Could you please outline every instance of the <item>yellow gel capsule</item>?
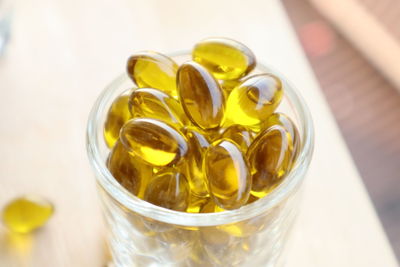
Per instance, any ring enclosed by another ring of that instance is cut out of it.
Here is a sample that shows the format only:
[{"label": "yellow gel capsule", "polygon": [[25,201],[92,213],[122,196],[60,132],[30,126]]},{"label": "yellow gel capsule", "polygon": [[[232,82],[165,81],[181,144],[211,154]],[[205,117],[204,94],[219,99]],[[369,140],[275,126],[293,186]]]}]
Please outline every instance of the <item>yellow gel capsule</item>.
[{"label": "yellow gel capsule", "polygon": [[178,65],[170,58],[162,54],[156,52],[148,51],[144,51],[133,55],[128,59],[127,66],[127,72],[130,77],[140,88],[147,87],[153,88],[161,90],[174,97],[178,96],[177,95],[176,86],[176,74],[178,69]]},{"label": "yellow gel capsule", "polygon": [[13,200],[8,204],[5,207],[3,211],[3,220],[5,225],[12,231],[18,233],[28,233],[33,231],[41,227],[46,223],[53,213],[54,209],[53,205],[48,201],[38,196],[31,196],[27,195]]},{"label": "yellow gel capsule", "polygon": [[207,149],[204,159],[204,169],[207,180],[210,193],[214,201],[219,207],[230,210],[239,208],[246,203],[249,197],[252,180],[249,170],[247,161],[237,145],[230,141],[222,138]]},{"label": "yellow gel capsule", "polygon": [[227,128],[226,128],[224,132],[222,133],[221,138],[229,139],[239,146],[239,147],[245,154],[252,141],[252,136],[250,131],[245,127],[241,125],[233,125]]},{"label": "yellow gel capsule", "polygon": [[115,100],[109,109],[105,123],[104,130],[104,135],[105,141],[108,147],[111,148],[113,147],[119,137],[120,130],[127,120],[128,121],[132,117],[129,110],[128,103],[129,99],[129,95],[122,95]]},{"label": "yellow gel capsule", "polygon": [[288,172],[291,164],[293,145],[290,135],[281,125],[274,125],[258,135],[249,148],[247,154],[251,168],[253,179],[251,193],[255,196],[260,198],[266,195],[277,186]]},{"label": "yellow gel capsule", "polygon": [[207,38],[196,44],[192,53],[193,60],[199,63],[208,69],[217,79],[226,80],[233,80],[244,76],[256,67],[256,58],[250,49],[244,45],[231,39],[223,38]]},{"label": "yellow gel capsule", "polygon": [[152,167],[141,160],[136,156],[130,154],[118,140],[114,147],[110,153],[107,163],[107,167],[116,180],[126,189],[132,193],[132,194],[142,198],[147,182],[152,176]]},{"label": "yellow gel capsule", "polygon": [[200,197],[204,197],[208,195],[208,192],[204,174],[202,168],[203,160],[203,156],[206,150],[210,145],[206,138],[199,132],[191,128],[185,127],[182,131],[186,137],[188,141],[189,149],[188,157],[186,164],[187,171],[185,172],[188,179],[191,190],[192,193]]},{"label": "yellow gel capsule", "polygon": [[177,76],[177,82],[180,101],[187,115],[193,123],[203,129],[211,129],[219,127],[223,118],[225,107],[225,100],[224,95],[218,83],[212,75],[202,66],[194,62],[186,62],[180,66]]},{"label": "yellow gel capsule", "polygon": [[212,213],[224,211],[224,209],[220,208],[211,198],[207,198],[206,200],[200,208],[199,213]]},{"label": "yellow gel capsule", "polygon": [[188,124],[188,120],[180,104],[176,99],[161,91],[156,89],[148,88],[141,88],[133,91],[129,99],[129,106],[131,114],[135,117],[142,117],[158,119],[170,123],[174,125],[184,125]]},{"label": "yellow gel capsule", "polygon": [[280,125],[284,127],[289,134],[290,135],[293,146],[292,156],[291,161],[293,165],[300,151],[300,143],[301,145],[300,135],[297,128],[292,120],[286,115],[278,112],[279,113],[273,113],[265,122],[261,124],[261,129],[263,130],[268,128],[274,125]]},{"label": "yellow gel capsule", "polygon": [[250,126],[256,125],[265,120],[271,115],[280,103],[283,95],[282,83],[279,78],[271,74],[256,74],[258,75],[251,76],[246,79],[231,92],[227,101],[226,118],[224,123],[225,125],[238,124]]},{"label": "yellow gel capsule", "polygon": [[226,96],[237,86],[242,82],[242,79],[237,79],[235,80],[220,80],[220,84],[222,89],[226,92]]},{"label": "yellow gel capsule", "polygon": [[210,197],[200,197],[193,194],[190,194],[189,206],[188,207],[186,211],[186,212],[193,213],[199,213],[202,207],[208,202],[209,198]]},{"label": "yellow gel capsule", "polygon": [[139,157],[146,162],[155,166],[163,166],[176,164],[188,153],[188,146],[185,137],[174,127],[158,120],[146,118],[135,118],[126,123],[121,130],[120,137],[121,142],[128,151],[130,153]]},{"label": "yellow gel capsule", "polygon": [[173,210],[180,211],[185,211],[189,205],[190,191],[188,183],[185,176],[182,173],[176,172],[172,169],[168,169],[156,175],[149,183],[147,187],[145,192],[144,199],[145,200],[155,205]]}]

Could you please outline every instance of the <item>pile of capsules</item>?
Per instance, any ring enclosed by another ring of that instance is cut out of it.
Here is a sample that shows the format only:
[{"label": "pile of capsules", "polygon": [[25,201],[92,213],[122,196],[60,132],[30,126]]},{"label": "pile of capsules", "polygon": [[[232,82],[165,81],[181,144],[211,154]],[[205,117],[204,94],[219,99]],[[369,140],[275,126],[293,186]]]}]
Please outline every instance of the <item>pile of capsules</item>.
[{"label": "pile of capsules", "polygon": [[249,48],[234,40],[222,38],[208,38],[197,43],[192,50],[192,60],[179,65],[170,57],[154,52],[143,52],[132,55],[127,61],[127,73],[137,87],[115,99],[108,112],[104,129],[105,140],[111,151],[107,160],[107,167],[118,182],[134,195],[156,205],[173,210],[197,213],[205,213],[236,209],[265,196],[281,183],[292,167],[300,150],[300,139],[298,131],[291,119],[284,114],[275,112],[283,96],[283,82],[275,75],[268,73],[250,74],[256,68],[256,58]]}]

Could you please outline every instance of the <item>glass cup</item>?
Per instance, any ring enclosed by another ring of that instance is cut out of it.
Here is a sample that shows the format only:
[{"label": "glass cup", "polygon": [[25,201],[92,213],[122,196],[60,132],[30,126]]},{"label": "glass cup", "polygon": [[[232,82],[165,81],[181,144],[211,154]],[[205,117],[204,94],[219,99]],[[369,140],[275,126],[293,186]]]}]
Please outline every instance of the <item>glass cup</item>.
[{"label": "glass cup", "polygon": [[[108,241],[114,266],[270,266],[278,266],[285,243],[298,208],[300,188],[311,159],[313,148],[313,127],[310,114],[302,97],[287,81],[283,76],[259,62],[254,73],[265,72],[273,73],[282,79],[284,90],[284,97],[278,109],[292,118],[300,132],[302,149],[292,170],[280,185],[268,195],[263,198],[236,210],[202,214],[178,212],[153,205],[138,198],[123,188],[112,176],[105,164],[109,151],[103,137],[103,129],[108,109],[115,98],[133,87],[132,82],[125,73],[114,80],[101,94],[94,105],[89,118],[87,132],[87,151],[91,165],[95,173],[108,231]],[[169,54],[176,62],[181,63],[191,58],[188,52]]]}]

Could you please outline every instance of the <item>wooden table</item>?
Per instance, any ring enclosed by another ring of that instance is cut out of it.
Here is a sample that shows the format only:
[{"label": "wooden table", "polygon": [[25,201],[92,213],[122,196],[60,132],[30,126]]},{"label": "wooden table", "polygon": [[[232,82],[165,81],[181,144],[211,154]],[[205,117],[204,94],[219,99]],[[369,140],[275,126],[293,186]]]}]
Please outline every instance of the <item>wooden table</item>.
[{"label": "wooden table", "polygon": [[0,61],[0,136],[2,141],[0,160],[0,205],[19,195],[32,192],[46,196],[55,203],[56,213],[47,226],[32,236],[12,236],[0,227],[0,266],[103,266],[105,257],[103,228],[93,176],[86,157],[84,138],[87,116],[92,104],[104,86],[123,70],[127,56],[135,50],[151,49],[163,52],[186,49],[200,39],[210,36],[228,36],[245,42],[261,60],[277,67],[301,90],[313,113],[316,131],[315,153],[306,183],[301,212],[291,238],[287,266],[313,267],[398,266],[363,185],[340,135],[337,127],[281,5],[278,0],[258,1],[179,1],[93,0],[79,1],[25,0],[16,3],[12,37],[7,53]]}]

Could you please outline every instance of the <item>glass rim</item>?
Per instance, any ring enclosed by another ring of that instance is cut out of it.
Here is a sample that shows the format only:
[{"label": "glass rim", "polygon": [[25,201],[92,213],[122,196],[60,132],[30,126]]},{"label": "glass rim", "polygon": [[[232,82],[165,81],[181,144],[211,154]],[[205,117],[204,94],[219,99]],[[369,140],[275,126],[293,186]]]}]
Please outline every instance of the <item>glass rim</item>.
[{"label": "glass rim", "polygon": [[[275,74],[287,85],[284,89],[284,93],[294,107],[302,126],[302,148],[294,166],[283,182],[270,193],[264,197],[252,203],[235,210],[229,210],[216,213],[191,213],[175,211],[154,205],[143,200],[133,195],[119,184],[107,168],[105,162],[100,156],[98,132],[99,128],[104,126],[101,123],[101,110],[108,109],[106,105],[111,99],[112,95],[126,79],[129,79],[126,73],[120,75],[109,84],[101,93],[94,104],[90,113],[87,125],[86,146],[89,161],[95,173],[96,180],[111,197],[130,210],[149,218],[166,223],[184,226],[212,226],[232,223],[252,218],[272,209],[287,198],[291,192],[296,190],[303,180],[305,175],[300,174],[302,167],[308,168],[313,151],[314,141],[314,131],[313,124],[310,112],[304,100],[298,90],[295,89],[286,78],[273,68],[271,68],[263,63],[257,62],[257,68],[270,73]],[[183,56],[191,53],[188,51],[181,51],[173,53],[167,53],[169,57]]]}]

